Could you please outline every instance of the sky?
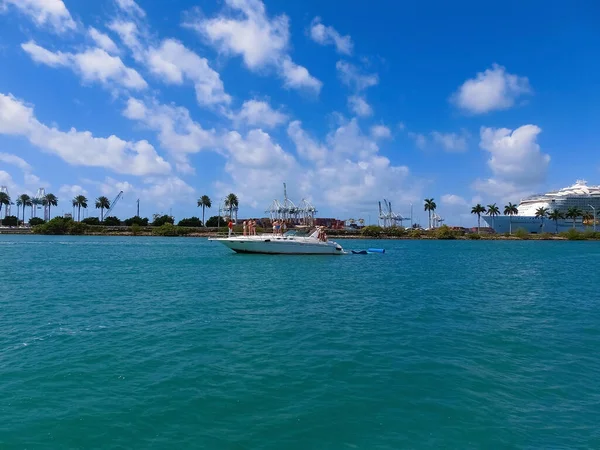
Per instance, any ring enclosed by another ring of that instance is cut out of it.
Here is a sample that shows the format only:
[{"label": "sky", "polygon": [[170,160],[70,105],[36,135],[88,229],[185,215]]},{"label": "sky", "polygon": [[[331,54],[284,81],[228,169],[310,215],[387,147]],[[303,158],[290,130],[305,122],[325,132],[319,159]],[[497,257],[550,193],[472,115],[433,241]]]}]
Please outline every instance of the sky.
[{"label": "sky", "polygon": [[[422,200],[434,197],[439,215],[450,225],[472,226],[477,219],[469,213],[474,204],[518,202],[523,196],[571,185],[580,178],[600,185],[600,58],[600,5],[592,1],[506,1],[501,3],[428,1],[415,2],[347,0],[341,9],[339,2],[262,0],[134,0],[0,0],[0,186],[7,186],[14,201],[22,192],[33,196],[41,186],[59,197],[58,214],[71,212],[71,199],[76,195],[115,197],[121,189],[125,194],[112,212],[123,219],[134,215],[138,198],[142,217],[167,213],[179,218],[202,215],[195,202],[204,194],[214,201],[209,215],[217,214],[219,204],[230,191],[238,196],[240,217],[263,217],[271,201],[283,198],[283,183],[287,184],[288,197],[297,204],[304,198],[316,206],[319,217],[353,218],[376,224],[379,201],[391,201],[394,212],[409,217],[412,203],[415,223],[428,224]],[[85,214],[96,217],[100,212],[92,209]]]}]

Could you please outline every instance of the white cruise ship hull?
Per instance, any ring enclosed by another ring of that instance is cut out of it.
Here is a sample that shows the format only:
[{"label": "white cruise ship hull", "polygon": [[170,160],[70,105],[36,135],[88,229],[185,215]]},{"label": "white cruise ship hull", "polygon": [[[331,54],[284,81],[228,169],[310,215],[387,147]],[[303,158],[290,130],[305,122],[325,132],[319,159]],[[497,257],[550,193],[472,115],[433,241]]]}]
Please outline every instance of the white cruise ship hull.
[{"label": "white cruise ship hull", "polygon": [[[521,228],[525,229],[528,233],[539,234],[545,232],[554,233],[567,231],[573,228],[573,219],[562,219],[556,222],[547,218],[543,219],[543,230],[542,227],[542,220],[534,216],[517,216],[497,216],[494,218],[487,216],[482,216],[482,220],[495,230],[495,232],[501,234],[510,232],[512,223],[512,232],[514,233],[517,229]],[[582,231],[592,228],[584,225],[581,219],[575,220],[575,230]]]},{"label": "white cruise ship hull", "polygon": [[318,255],[340,255],[345,253],[342,247],[334,241],[329,241],[323,242],[316,239],[310,238],[271,236],[236,236],[228,238],[215,238],[210,240],[219,242],[237,253],[272,254]]}]

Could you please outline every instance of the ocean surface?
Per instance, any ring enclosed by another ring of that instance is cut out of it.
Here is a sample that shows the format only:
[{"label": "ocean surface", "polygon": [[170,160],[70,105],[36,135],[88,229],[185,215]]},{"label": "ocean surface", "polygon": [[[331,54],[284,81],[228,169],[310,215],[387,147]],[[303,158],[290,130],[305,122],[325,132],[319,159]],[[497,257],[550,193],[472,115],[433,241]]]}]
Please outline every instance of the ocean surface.
[{"label": "ocean surface", "polygon": [[293,256],[237,255],[220,244],[192,238],[28,236],[0,236],[0,449],[386,449],[415,448],[490,449],[549,449],[600,448],[600,242],[415,241],[339,241],[347,249],[386,248],[385,255]]}]

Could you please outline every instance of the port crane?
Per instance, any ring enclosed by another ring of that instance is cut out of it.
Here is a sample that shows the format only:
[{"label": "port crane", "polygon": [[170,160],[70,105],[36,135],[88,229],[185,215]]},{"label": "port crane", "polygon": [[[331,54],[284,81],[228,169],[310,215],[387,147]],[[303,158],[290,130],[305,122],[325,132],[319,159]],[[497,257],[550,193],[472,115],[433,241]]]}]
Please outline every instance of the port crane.
[{"label": "port crane", "polygon": [[104,218],[108,217],[118,202],[122,197],[123,195],[123,191],[120,191],[113,201],[111,202],[110,207],[106,210],[104,214]]},{"label": "port crane", "polygon": [[379,206],[379,225],[385,228],[396,226],[398,226],[398,222],[402,226],[404,220],[407,220],[402,215],[394,213],[392,209],[392,205],[390,201],[383,199],[384,204],[383,208],[381,202],[378,202]]}]

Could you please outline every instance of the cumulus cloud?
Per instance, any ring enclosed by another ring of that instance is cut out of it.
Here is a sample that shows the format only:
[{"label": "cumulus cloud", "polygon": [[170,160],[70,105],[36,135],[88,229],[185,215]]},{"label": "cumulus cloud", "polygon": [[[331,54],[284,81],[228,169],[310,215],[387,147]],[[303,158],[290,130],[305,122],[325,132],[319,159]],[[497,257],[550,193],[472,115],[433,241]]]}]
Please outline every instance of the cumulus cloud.
[{"label": "cumulus cloud", "polygon": [[535,188],[545,181],[550,160],[550,156],[541,152],[541,148],[537,142],[537,136],[542,130],[534,125],[525,125],[513,130],[502,128],[498,129],[482,127],[480,131],[480,147],[491,155],[487,165],[492,170],[492,177],[484,180],[479,179],[474,182],[473,189],[492,196],[503,198],[511,196],[523,195]]},{"label": "cumulus cloud", "polygon": [[89,27],[88,33],[90,37],[98,47],[102,49],[111,54],[118,54],[119,52],[118,48],[114,41],[107,35],[99,31],[93,27]]},{"label": "cumulus cloud", "polygon": [[472,114],[483,114],[495,110],[500,110],[507,109],[515,105],[517,99],[526,94],[531,94],[532,91],[527,77],[520,76],[508,73],[504,67],[496,64],[493,64],[491,69],[487,69],[483,72],[478,72],[475,78],[466,80],[459,88],[457,92],[451,96],[451,101],[460,108]]},{"label": "cumulus cloud", "polygon": [[363,96],[353,95],[348,97],[348,104],[349,108],[352,112],[358,116],[362,117],[366,117],[372,115],[373,111],[371,107],[367,102]]},{"label": "cumulus cloud", "polygon": [[132,15],[136,15],[140,17],[145,17],[145,11],[133,0],[116,0],[117,6],[124,11]]},{"label": "cumulus cloud", "polygon": [[382,139],[391,138],[391,131],[387,126],[381,125],[375,125],[370,128],[371,135],[372,137],[376,139]]},{"label": "cumulus cloud", "polygon": [[189,81],[194,87],[197,101],[201,106],[228,105],[231,101],[231,96],[225,92],[224,85],[219,74],[210,65],[207,59],[200,56],[183,45],[180,41],[173,39],[165,39],[159,43],[154,43],[148,30],[141,29],[132,21],[118,19],[109,24],[109,28],[119,35],[124,44],[130,49],[135,60],[140,64],[146,66],[151,73],[166,84],[173,85],[181,85]]},{"label": "cumulus cloud", "polygon": [[118,173],[137,175],[160,174],[168,173],[170,169],[169,164],[161,158],[147,141],[132,142],[123,140],[113,135],[107,138],[95,137],[88,131],[78,131],[73,128],[66,132],[39,122],[35,116],[34,109],[11,95],[0,94],[0,134],[24,137],[33,145],[48,153],[55,154],[71,165],[79,166],[102,167]]},{"label": "cumulus cloud", "polygon": [[52,52],[38,45],[33,40],[21,45],[22,49],[36,62],[53,67],[65,67],[69,68],[78,74],[84,82],[96,82],[109,87],[120,87],[135,90],[144,90],[148,85],[137,71],[126,66],[118,56],[113,56],[100,48],[92,48],[79,53],[72,53]]},{"label": "cumulus cloud", "polygon": [[20,12],[25,14],[31,18],[37,25],[41,27],[48,26],[58,33],[62,33],[67,31],[76,29],[76,24],[67,8],[62,0],[2,0],[0,3],[0,12],[2,12],[4,6],[11,6],[17,8]]},{"label": "cumulus cloud", "polygon": [[279,111],[272,109],[268,102],[253,99],[244,102],[239,112],[235,113],[230,116],[233,121],[239,124],[242,123],[251,126],[261,126],[267,128],[272,128],[285,123],[288,119],[287,115]]},{"label": "cumulus cloud", "polygon": [[450,206],[463,207],[467,207],[468,205],[467,201],[462,197],[454,194],[446,194],[441,197],[441,202],[443,205]]},{"label": "cumulus cloud", "polygon": [[272,18],[268,16],[264,4],[261,0],[224,0],[229,10],[213,18],[197,17],[185,21],[184,26],[194,29],[219,51],[224,54],[241,56],[246,67],[251,71],[262,73],[267,68],[275,70],[283,80],[286,87],[297,89],[305,89],[318,94],[321,88],[322,84],[319,80],[312,76],[306,68],[292,61],[289,51],[289,18],[283,14]]},{"label": "cumulus cloud", "polygon": [[408,136],[415,141],[415,145],[420,149],[423,150],[433,147],[440,147],[445,151],[452,153],[456,153],[465,152],[468,148],[468,133],[464,130],[460,133],[445,133],[437,131],[433,131],[426,135],[427,134],[412,132],[408,132]]},{"label": "cumulus cloud", "polygon": [[31,172],[32,168],[30,164],[20,157],[16,155],[5,153],[0,153],[0,162],[13,165],[26,172]]},{"label": "cumulus cloud", "polygon": [[310,38],[321,45],[334,45],[338,53],[349,55],[351,55],[353,51],[353,43],[351,38],[349,35],[343,36],[336,30],[332,27],[323,25],[320,17],[315,17],[311,23],[310,28]]}]

